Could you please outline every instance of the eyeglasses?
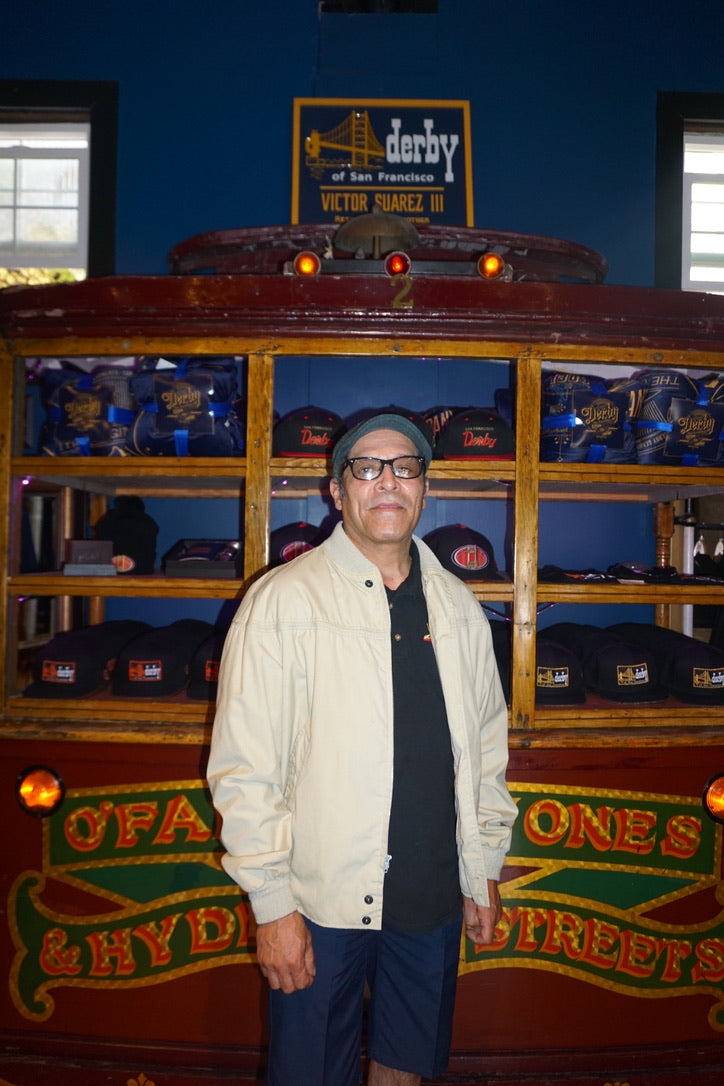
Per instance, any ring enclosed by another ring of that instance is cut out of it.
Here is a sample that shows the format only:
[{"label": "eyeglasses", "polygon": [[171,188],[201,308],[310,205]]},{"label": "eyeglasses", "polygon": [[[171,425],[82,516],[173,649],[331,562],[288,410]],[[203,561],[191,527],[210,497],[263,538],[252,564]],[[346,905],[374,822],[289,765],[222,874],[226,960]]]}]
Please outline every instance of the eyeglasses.
[{"label": "eyeglasses", "polygon": [[343,469],[349,467],[354,478],[363,481],[372,481],[380,477],[385,467],[389,465],[395,477],[404,480],[411,480],[417,478],[423,473],[425,466],[425,460],[424,456],[405,455],[387,459],[375,457],[359,457],[348,459],[344,462]]}]

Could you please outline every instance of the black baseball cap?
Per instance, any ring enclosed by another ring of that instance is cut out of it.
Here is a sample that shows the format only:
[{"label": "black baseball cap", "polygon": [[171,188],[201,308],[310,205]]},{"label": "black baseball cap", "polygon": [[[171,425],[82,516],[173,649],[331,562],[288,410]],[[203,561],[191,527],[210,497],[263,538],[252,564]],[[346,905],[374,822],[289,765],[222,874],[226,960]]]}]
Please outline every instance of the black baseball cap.
[{"label": "black baseball cap", "polygon": [[308,405],[294,410],[284,415],[275,425],[272,437],[272,451],[274,456],[301,457],[325,457],[331,449],[338,434],[344,426],[341,417],[332,411],[312,405]]},{"label": "black baseball cap", "polygon": [[39,651],[34,664],[34,682],[22,692],[27,697],[56,698],[73,698],[86,696],[104,685],[122,648],[133,638],[150,627],[145,622],[133,620],[110,620],[105,622],[57,634]]},{"label": "black baseball cap", "polygon": [[592,624],[561,622],[545,628],[540,635],[563,645],[574,653],[581,663],[584,685],[590,691],[607,700],[630,702],[652,702],[666,699],[667,693],[656,658],[649,645],[633,642],[614,627],[603,629]]},{"label": "black baseball cap", "polygon": [[187,694],[191,699],[212,701],[216,698],[220,660],[225,637],[224,631],[216,630],[201,642],[191,657],[188,670],[188,683]]},{"label": "black baseball cap", "polygon": [[585,689],[581,664],[576,654],[569,648],[555,641],[538,636],[536,646],[536,676],[535,699],[538,704],[582,704],[585,700]]},{"label": "black baseball cap", "polygon": [[383,412],[373,414],[359,422],[340,436],[333,449],[332,474],[334,478],[340,478],[344,464],[356,442],[367,434],[380,430],[391,430],[399,433],[410,439],[414,445],[418,455],[424,458],[426,471],[429,466],[432,456],[430,430],[422,420],[419,424],[415,418],[393,409],[389,409]]},{"label": "black baseball cap", "polygon": [[425,411],[422,417],[425,423],[431,430],[431,443],[436,456],[435,450],[438,442],[447,424],[456,413],[462,409],[458,406],[444,405],[445,404],[432,407]]},{"label": "black baseball cap", "polygon": [[316,547],[323,537],[323,533],[320,528],[303,521],[297,521],[282,526],[270,532],[269,565],[273,567],[286,563],[303,553]]},{"label": "black baseball cap", "polygon": [[493,409],[472,407],[457,412],[446,423],[436,443],[435,458],[461,460],[499,459],[512,460],[515,455],[515,441],[513,431],[506,421]]},{"label": "black baseball cap", "polygon": [[654,653],[644,645],[635,644],[602,630],[586,638],[582,647],[582,662],[584,682],[589,689],[605,699],[624,702],[652,702],[664,700],[667,695],[667,690],[660,680],[660,670]]},{"label": "black baseball cap", "polygon": [[695,639],[677,631],[642,623],[626,623],[610,627],[609,631],[639,645],[644,645],[655,655],[664,684],[671,696],[689,704],[724,705],[724,648]]},{"label": "black baseball cap", "polygon": [[497,581],[509,581],[508,576],[499,570],[495,560],[493,547],[490,541],[480,532],[462,524],[440,526],[424,536],[424,542],[429,546],[444,568],[466,581],[478,580]]},{"label": "black baseball cap", "polygon": [[210,623],[195,619],[182,619],[167,626],[152,628],[136,636],[120,652],[112,677],[111,686],[114,695],[124,697],[156,697],[174,694],[183,690],[187,683],[191,658],[201,642],[213,632],[213,627]]}]

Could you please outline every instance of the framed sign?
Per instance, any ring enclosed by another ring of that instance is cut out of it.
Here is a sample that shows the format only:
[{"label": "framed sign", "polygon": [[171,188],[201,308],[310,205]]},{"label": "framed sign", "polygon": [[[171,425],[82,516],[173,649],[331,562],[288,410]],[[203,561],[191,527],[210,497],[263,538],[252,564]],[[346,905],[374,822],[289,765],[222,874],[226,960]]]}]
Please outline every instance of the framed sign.
[{"label": "framed sign", "polygon": [[473,225],[472,178],[469,101],[379,100],[300,98],[294,100],[292,189],[291,223],[342,223],[354,216],[371,212],[376,204],[382,211],[400,215],[417,224]]}]

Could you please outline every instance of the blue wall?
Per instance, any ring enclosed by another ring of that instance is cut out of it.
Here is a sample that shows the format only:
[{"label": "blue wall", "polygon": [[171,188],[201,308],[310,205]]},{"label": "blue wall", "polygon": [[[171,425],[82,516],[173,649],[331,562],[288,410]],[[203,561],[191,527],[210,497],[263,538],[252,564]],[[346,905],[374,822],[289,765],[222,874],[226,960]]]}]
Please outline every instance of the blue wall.
[{"label": "blue wall", "polygon": [[653,280],[656,95],[659,90],[723,92],[724,6],[719,0],[608,0],[586,5],[574,0],[439,0],[438,15],[319,15],[317,0],[211,0],[125,0],[117,5],[97,0],[9,0],[0,16],[3,78],[116,80],[120,91],[117,271],[121,274],[166,272],[168,250],[180,240],[211,229],[289,221],[293,97],[387,97],[469,99],[471,104],[476,225],[569,238],[604,253],[610,262],[609,282],[649,286]]}]

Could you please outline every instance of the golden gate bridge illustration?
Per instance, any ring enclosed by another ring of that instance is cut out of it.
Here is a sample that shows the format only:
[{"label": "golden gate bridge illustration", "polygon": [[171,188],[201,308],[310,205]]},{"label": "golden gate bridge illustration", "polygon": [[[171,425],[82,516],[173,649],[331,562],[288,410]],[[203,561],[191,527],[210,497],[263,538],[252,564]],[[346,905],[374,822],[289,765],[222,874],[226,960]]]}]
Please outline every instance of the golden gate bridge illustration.
[{"label": "golden gate bridge illustration", "polygon": [[322,134],[315,129],[305,139],[305,163],[311,174],[318,179],[322,176],[325,169],[336,168],[342,166],[363,169],[385,165],[385,150],[375,135],[370,123],[368,112],[352,110],[341,124]]}]

